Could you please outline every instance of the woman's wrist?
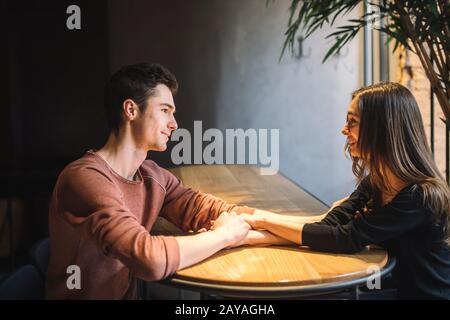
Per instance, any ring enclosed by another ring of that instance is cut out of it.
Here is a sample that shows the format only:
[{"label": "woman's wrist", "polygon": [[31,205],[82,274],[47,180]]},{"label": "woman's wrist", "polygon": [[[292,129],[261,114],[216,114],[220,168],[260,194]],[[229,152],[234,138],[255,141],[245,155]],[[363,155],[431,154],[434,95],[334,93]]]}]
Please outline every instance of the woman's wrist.
[{"label": "woman's wrist", "polygon": [[253,215],[253,220],[255,224],[253,225],[254,229],[265,229],[265,226],[267,222],[268,216],[263,212],[265,211],[255,210],[254,214]]},{"label": "woman's wrist", "polygon": [[267,238],[266,233],[268,233],[267,231],[255,230],[250,230],[246,238],[245,239],[243,244],[246,245],[257,245],[267,243]]}]

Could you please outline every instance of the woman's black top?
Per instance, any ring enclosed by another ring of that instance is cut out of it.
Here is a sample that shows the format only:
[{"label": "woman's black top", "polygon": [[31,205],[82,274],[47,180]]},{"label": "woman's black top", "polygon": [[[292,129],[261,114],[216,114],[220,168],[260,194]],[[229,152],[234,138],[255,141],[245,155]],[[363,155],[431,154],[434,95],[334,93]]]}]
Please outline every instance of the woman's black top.
[{"label": "woman's black top", "polygon": [[450,299],[450,248],[444,241],[444,221],[437,222],[434,213],[429,209],[424,207],[421,187],[411,185],[401,190],[391,202],[381,207],[371,206],[373,195],[369,179],[365,178],[345,202],[331,210],[327,216],[320,222],[304,225],[302,233],[302,244],[315,250],[331,252],[348,253],[354,253],[363,250],[366,245],[373,244],[379,245],[387,249],[389,253],[396,256],[397,262],[392,274],[397,287],[399,298],[412,299]]}]

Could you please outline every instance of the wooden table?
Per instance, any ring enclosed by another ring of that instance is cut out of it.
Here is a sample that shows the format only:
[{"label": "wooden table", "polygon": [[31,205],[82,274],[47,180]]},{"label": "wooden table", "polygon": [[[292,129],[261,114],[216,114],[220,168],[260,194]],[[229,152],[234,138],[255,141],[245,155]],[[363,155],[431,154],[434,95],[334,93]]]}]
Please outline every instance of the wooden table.
[{"label": "wooden table", "polygon": [[[245,246],[221,251],[200,263],[179,271],[163,283],[201,292],[236,297],[292,297],[313,295],[334,292],[365,283],[373,270],[368,268],[379,268],[382,276],[392,269],[395,262],[388,259],[387,252],[381,249],[368,249],[356,254],[335,254],[311,251],[307,248],[295,246],[278,246],[256,247]],[[185,186],[218,196],[229,202],[250,206],[286,215],[319,215],[329,210],[326,205],[280,174],[269,176],[260,176],[258,167],[246,165],[195,165],[175,168],[170,171],[183,181]]]}]

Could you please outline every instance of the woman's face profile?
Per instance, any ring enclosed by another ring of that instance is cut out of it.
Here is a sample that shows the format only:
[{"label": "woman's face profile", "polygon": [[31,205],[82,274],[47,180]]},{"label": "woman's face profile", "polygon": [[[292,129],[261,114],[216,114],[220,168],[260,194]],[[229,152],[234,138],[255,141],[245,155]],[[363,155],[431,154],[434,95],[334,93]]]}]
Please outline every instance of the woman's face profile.
[{"label": "woman's face profile", "polygon": [[360,152],[358,146],[359,129],[360,119],[358,107],[357,98],[353,99],[348,108],[346,119],[346,122],[341,132],[347,137],[347,142],[349,146],[349,152],[352,157],[360,157]]}]

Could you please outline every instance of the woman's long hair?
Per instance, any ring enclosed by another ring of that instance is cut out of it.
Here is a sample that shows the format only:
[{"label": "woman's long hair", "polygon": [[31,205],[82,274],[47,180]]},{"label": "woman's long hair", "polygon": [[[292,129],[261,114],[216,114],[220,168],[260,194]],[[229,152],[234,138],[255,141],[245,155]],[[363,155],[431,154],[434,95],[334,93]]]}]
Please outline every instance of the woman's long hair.
[{"label": "woman's long hair", "polygon": [[411,92],[399,83],[385,82],[361,88],[353,93],[352,98],[356,100],[359,111],[360,119],[358,146],[360,153],[360,157],[352,157],[353,163],[353,171],[359,182],[368,174],[374,191],[382,192],[394,190],[385,178],[384,170],[388,169],[398,178],[408,184],[414,184],[421,188],[423,196],[424,205],[436,214],[436,222],[442,223],[447,237],[446,242],[450,245],[450,192],[446,182],[437,168],[427,141],[422,119],[417,102]]}]

